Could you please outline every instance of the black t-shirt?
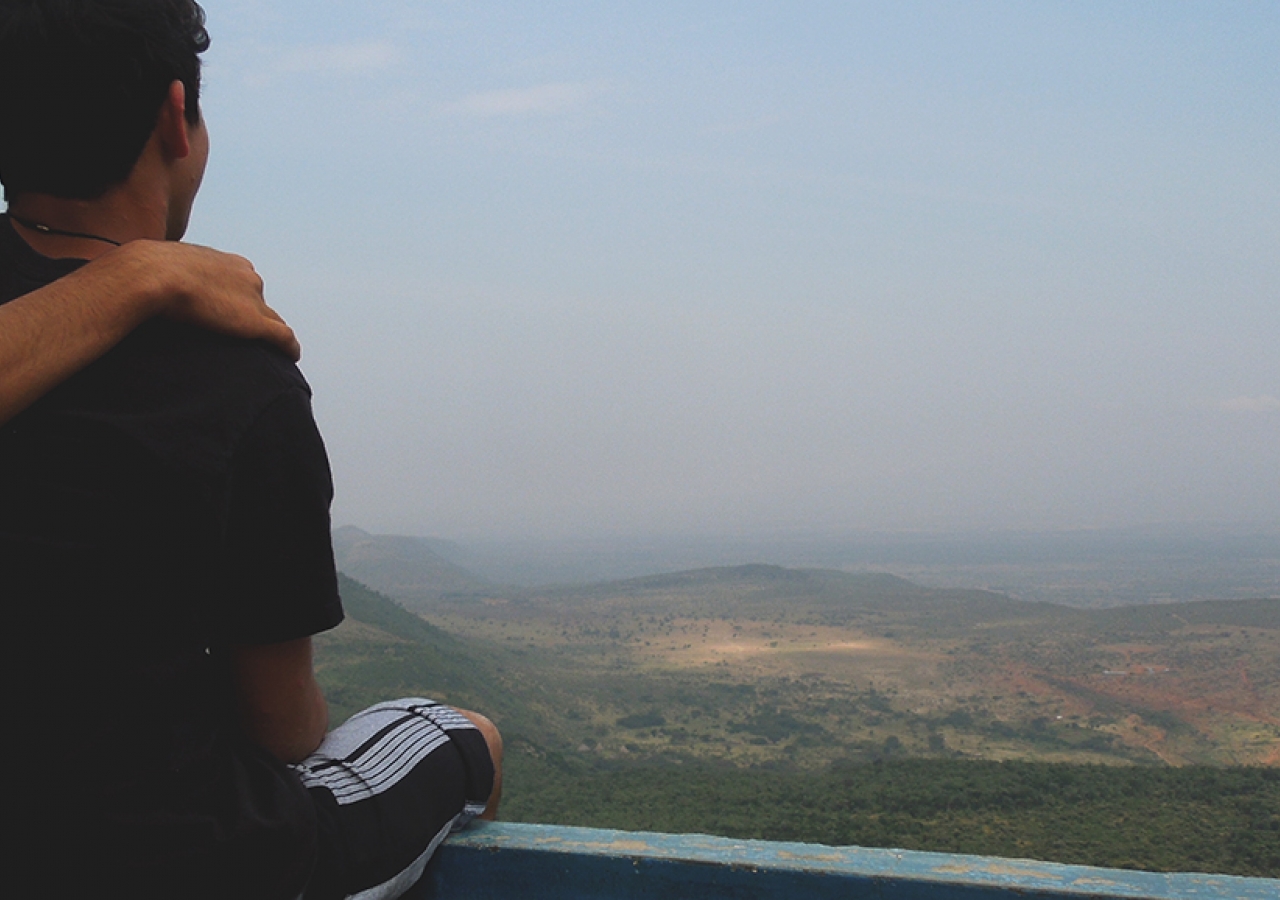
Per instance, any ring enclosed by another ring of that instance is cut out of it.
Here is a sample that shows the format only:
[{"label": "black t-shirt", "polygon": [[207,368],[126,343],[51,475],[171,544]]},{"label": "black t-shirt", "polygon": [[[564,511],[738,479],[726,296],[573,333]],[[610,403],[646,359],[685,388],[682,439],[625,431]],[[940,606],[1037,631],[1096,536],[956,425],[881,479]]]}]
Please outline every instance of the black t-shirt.
[{"label": "black t-shirt", "polygon": [[[290,897],[297,894],[315,858],[315,812],[292,772],[243,738],[235,725],[227,648],[234,644],[274,644],[334,627],[342,618],[330,541],[328,509],[333,491],[324,447],[311,415],[309,388],[295,366],[267,345],[236,340],[156,319],[0,428],[0,576],[11,781],[18,774],[17,819],[38,868],[58,867],[52,883],[97,896],[168,894],[176,896]],[[74,270],[78,262],[40,257],[0,217],[0,302],[6,302]]]}]

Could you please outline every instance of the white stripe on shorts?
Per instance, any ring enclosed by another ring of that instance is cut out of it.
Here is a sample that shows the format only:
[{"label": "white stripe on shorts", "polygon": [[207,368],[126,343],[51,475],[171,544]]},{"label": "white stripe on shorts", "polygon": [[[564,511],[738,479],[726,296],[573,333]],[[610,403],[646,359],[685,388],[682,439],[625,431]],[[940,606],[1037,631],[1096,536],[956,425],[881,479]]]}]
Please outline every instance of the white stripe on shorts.
[{"label": "white stripe on shorts", "polygon": [[444,729],[475,728],[471,722],[448,707],[424,701],[382,703],[357,715],[329,734],[313,754],[294,767],[306,787],[322,786],[330,790],[340,805],[351,804],[374,796],[391,788],[418,763],[449,740]]}]

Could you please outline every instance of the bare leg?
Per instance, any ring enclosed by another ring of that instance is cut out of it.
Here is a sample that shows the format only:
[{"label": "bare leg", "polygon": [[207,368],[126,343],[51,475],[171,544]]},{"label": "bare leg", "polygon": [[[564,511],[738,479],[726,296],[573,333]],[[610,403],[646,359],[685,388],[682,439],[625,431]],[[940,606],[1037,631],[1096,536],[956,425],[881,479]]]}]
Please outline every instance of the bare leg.
[{"label": "bare leg", "polygon": [[485,809],[477,818],[490,821],[496,820],[502,789],[502,774],[503,740],[497,727],[484,715],[461,708],[455,708],[457,712],[472,722],[482,734],[489,749],[494,768],[494,777],[493,788]]}]

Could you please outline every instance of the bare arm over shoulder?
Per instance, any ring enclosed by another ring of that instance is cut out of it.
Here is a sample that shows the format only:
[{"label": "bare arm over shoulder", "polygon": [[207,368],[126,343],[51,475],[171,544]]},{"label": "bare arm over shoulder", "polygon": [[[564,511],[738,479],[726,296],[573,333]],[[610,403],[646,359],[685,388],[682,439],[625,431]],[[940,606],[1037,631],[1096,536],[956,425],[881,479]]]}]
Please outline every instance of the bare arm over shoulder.
[{"label": "bare arm over shoulder", "polygon": [[301,352],[293,332],[263,300],[263,283],[248,259],[195,245],[161,241],[134,241],[112,250],[77,271],[45,287],[0,306],[0,425],[6,422],[52,388],[108,350],[142,322],[158,314],[237,336],[272,341],[296,360]]}]

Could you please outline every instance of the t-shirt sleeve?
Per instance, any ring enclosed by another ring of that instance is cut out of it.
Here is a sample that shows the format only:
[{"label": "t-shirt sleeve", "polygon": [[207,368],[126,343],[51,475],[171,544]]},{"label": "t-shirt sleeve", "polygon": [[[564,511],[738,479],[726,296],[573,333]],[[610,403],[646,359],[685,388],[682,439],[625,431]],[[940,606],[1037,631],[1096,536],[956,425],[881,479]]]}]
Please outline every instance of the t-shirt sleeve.
[{"label": "t-shirt sleeve", "polygon": [[242,439],[231,464],[222,547],[219,628],[228,642],[251,644],[275,643],[305,637],[336,626],[343,618],[331,543],[329,509],[333,493],[332,480],[324,445],[312,415],[309,396],[299,388],[282,394],[259,414]]}]

